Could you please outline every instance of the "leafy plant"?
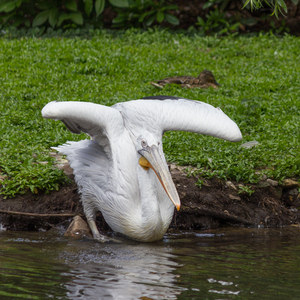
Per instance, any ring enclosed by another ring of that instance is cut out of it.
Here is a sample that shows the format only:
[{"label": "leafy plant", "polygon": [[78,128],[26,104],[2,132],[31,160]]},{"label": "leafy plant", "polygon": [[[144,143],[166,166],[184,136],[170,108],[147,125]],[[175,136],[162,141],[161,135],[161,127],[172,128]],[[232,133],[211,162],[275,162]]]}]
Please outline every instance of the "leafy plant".
[{"label": "leafy plant", "polygon": [[[97,17],[103,12],[105,4],[105,0],[84,0],[80,1],[72,0],[67,0],[59,5],[57,1],[46,1],[44,0],[36,5],[41,10],[35,17],[32,22],[32,26],[39,26],[44,24],[48,21],[49,25],[54,28],[55,27],[59,27],[66,21],[70,21],[75,24],[79,25],[83,25],[84,21],[83,11],[89,18],[94,10],[96,17]],[[84,9],[81,7],[84,6]]]},{"label": "leafy plant", "polygon": [[230,1],[228,0],[208,0],[204,3],[203,8],[203,9],[214,8],[216,6],[218,6],[219,10],[224,11],[225,9],[228,5]]},{"label": "leafy plant", "polygon": [[[261,8],[265,4],[272,8],[273,10],[273,14],[278,18],[279,13],[282,14],[287,13],[287,7],[285,1],[281,0],[262,0],[264,1],[258,0],[246,0],[244,4],[244,8],[245,7],[249,5],[252,10]],[[299,2],[299,0],[292,0],[292,1],[296,6]]]},{"label": "leafy plant", "polygon": [[[93,24],[97,27],[101,26],[101,16],[105,7],[112,7],[117,11],[117,16],[113,20],[113,27],[123,28],[136,26],[137,27],[147,27],[158,24],[169,24],[175,26],[179,24],[179,19],[171,13],[178,8],[175,4],[170,4],[172,0],[86,0],[0,0],[0,25],[12,25],[16,27],[22,26],[29,27],[40,27],[65,28],[81,26],[85,24]],[[227,34],[236,32],[241,23],[248,21],[246,20],[236,20],[232,18],[226,19],[224,13],[230,4],[230,0],[207,0],[203,6],[204,10],[208,9],[211,11],[205,19],[198,18],[197,24],[203,33],[212,32],[211,26],[220,34]],[[252,9],[259,9],[264,3],[273,8],[273,12],[278,18],[278,13],[287,13],[287,7],[284,0],[261,1],[259,0],[245,0],[243,5]],[[297,5],[300,0],[291,0]]]},{"label": "leafy plant", "polygon": [[67,24],[74,24],[78,26],[82,25],[88,20],[97,19],[102,13],[106,4],[116,8],[118,15],[113,21],[115,27],[142,26],[147,27],[153,24],[161,24],[163,21],[173,25],[179,25],[179,20],[169,12],[176,9],[177,5],[170,5],[164,2],[166,1],[146,0],[66,0],[61,1],[55,0],[38,0],[34,1],[26,0],[0,0],[0,19],[4,25],[10,23],[17,27],[21,25],[37,27],[42,26],[49,26],[53,28],[63,27]]},{"label": "leafy plant", "polygon": [[132,26],[143,27],[148,27],[156,23],[161,24],[162,22],[166,22],[172,25],[178,25],[179,21],[177,17],[173,16],[170,11],[178,9],[176,5],[170,5],[164,1],[150,0],[110,0],[110,3],[117,7],[116,11],[118,13],[117,17],[113,19],[113,27],[128,27]]},{"label": "leafy plant", "polygon": [[219,35],[222,35],[231,34],[238,31],[240,24],[239,22],[235,22],[232,18],[230,19],[226,18],[224,12],[218,9],[214,9],[216,10],[211,11],[207,14],[205,19],[200,17],[197,17],[197,21],[195,25],[199,27],[199,31],[203,34],[216,33]]},{"label": "leafy plant", "polygon": [[245,194],[250,196],[255,192],[251,187],[243,185],[238,185],[238,194]]},{"label": "leafy plant", "polygon": [[85,17],[91,17],[93,11],[96,18],[103,12],[105,5],[105,0],[66,0],[62,1],[54,0],[38,0],[34,1],[26,0],[0,0],[0,13],[2,13],[1,19],[3,23],[7,23],[11,21],[15,26],[24,25],[28,27],[32,26],[35,27],[43,25],[49,25],[53,28],[60,27],[68,22],[78,25],[83,25]]}]

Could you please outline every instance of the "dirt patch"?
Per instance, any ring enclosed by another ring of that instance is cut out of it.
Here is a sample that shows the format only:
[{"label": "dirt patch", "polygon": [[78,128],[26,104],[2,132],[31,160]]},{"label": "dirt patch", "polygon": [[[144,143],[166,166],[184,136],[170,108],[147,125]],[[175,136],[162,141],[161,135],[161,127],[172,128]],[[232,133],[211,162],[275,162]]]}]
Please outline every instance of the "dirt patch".
[{"label": "dirt patch", "polygon": [[230,225],[237,226],[253,226],[276,227],[298,223],[300,220],[300,211],[297,210],[300,206],[300,201],[298,193],[294,186],[271,186],[277,182],[269,183],[267,180],[253,187],[254,193],[250,195],[246,193],[241,193],[237,183],[222,181],[218,179],[204,180],[201,190],[196,184],[197,178],[188,176],[176,169],[171,173],[177,186],[182,203],[182,207],[181,211],[175,213],[172,226],[182,229],[207,229]]},{"label": "dirt patch", "polygon": [[[180,212],[175,212],[173,220],[170,226],[171,230],[188,230],[218,228],[224,226],[253,226],[276,227],[300,223],[300,199],[296,182],[291,180],[292,184],[279,185],[273,181],[267,180],[255,186],[253,195],[239,193],[238,183],[227,182],[216,179],[204,180],[201,188],[196,185],[197,178],[188,176],[181,168],[171,165],[172,176],[182,202],[182,206]],[[35,231],[40,230],[48,230],[54,227],[61,226],[67,227],[70,223],[74,214],[84,216],[82,207],[75,182],[49,194],[34,195],[30,193],[7,200],[0,198],[0,223],[9,230]],[[99,212],[97,219],[99,228],[104,232],[110,230]]]}]

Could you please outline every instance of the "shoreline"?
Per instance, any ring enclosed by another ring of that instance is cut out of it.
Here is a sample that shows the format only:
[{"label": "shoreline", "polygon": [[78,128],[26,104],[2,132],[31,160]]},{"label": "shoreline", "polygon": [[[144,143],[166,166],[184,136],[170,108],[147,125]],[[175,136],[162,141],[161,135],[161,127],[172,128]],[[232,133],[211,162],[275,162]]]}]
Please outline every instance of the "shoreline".
[{"label": "shoreline", "polygon": [[[170,169],[172,177],[179,194],[182,205],[179,212],[175,211],[169,230],[199,230],[214,229],[226,226],[249,227],[267,227],[276,228],[300,223],[300,196],[298,191],[299,183],[295,180],[287,178],[281,186],[270,178],[250,187],[255,189],[252,194],[241,192],[241,186],[234,182],[217,179],[203,179],[202,187],[196,186],[197,178],[193,176],[188,176],[183,170],[187,168],[171,164]],[[61,187],[58,191],[54,191],[48,194],[40,194],[36,195],[29,192],[11,199],[4,199],[0,196],[0,222],[6,230],[21,231],[33,231],[48,230],[58,226],[68,227],[75,215],[84,216],[83,210],[73,177],[71,168],[67,164],[62,167],[67,175],[71,178],[72,183]],[[111,231],[99,212],[97,219],[97,225],[102,232]]]}]

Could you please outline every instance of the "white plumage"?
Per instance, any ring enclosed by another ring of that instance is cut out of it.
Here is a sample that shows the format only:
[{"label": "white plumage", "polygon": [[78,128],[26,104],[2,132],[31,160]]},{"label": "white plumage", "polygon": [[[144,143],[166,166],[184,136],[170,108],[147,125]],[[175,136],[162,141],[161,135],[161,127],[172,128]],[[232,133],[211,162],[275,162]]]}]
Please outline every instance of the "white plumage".
[{"label": "white plumage", "polygon": [[74,133],[86,132],[92,139],[76,142],[70,142],[55,149],[66,155],[74,171],[75,179],[79,189],[86,217],[94,237],[100,240],[106,240],[100,234],[95,223],[95,214],[99,209],[108,224],[113,230],[136,240],[149,242],[161,239],[168,228],[174,212],[174,205],[179,209],[181,203],[167,166],[162,147],[162,136],[165,131],[172,130],[178,130],[196,132],[221,138],[231,141],[239,141],[243,137],[237,125],[219,109],[202,102],[166,96],[156,96],[142,99],[119,103],[111,107],[85,102],[52,102],[46,105],[42,111],[43,117],[62,121]]}]

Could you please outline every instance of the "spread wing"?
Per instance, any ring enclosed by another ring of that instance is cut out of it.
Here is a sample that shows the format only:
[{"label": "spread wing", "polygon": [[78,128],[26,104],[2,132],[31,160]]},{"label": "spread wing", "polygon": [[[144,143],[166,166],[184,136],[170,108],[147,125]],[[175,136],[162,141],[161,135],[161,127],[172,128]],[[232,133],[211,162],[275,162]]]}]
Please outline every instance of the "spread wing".
[{"label": "spread wing", "polygon": [[101,144],[101,140],[104,138],[110,139],[114,135],[121,133],[124,128],[122,117],[119,111],[113,108],[93,103],[85,102],[67,101],[69,102],[49,102],[42,110],[42,115],[43,117],[62,121],[72,133],[78,133],[83,132],[90,135],[95,140]]},{"label": "spread wing", "polygon": [[149,97],[142,99],[115,104],[114,107],[120,111],[124,119],[136,126],[143,126],[147,125],[147,130],[155,132],[163,132],[172,130],[187,131],[208,135],[235,142],[242,140],[242,135],[236,123],[227,116],[220,108],[216,108],[208,104],[203,102],[168,96],[158,96],[154,97]]}]

